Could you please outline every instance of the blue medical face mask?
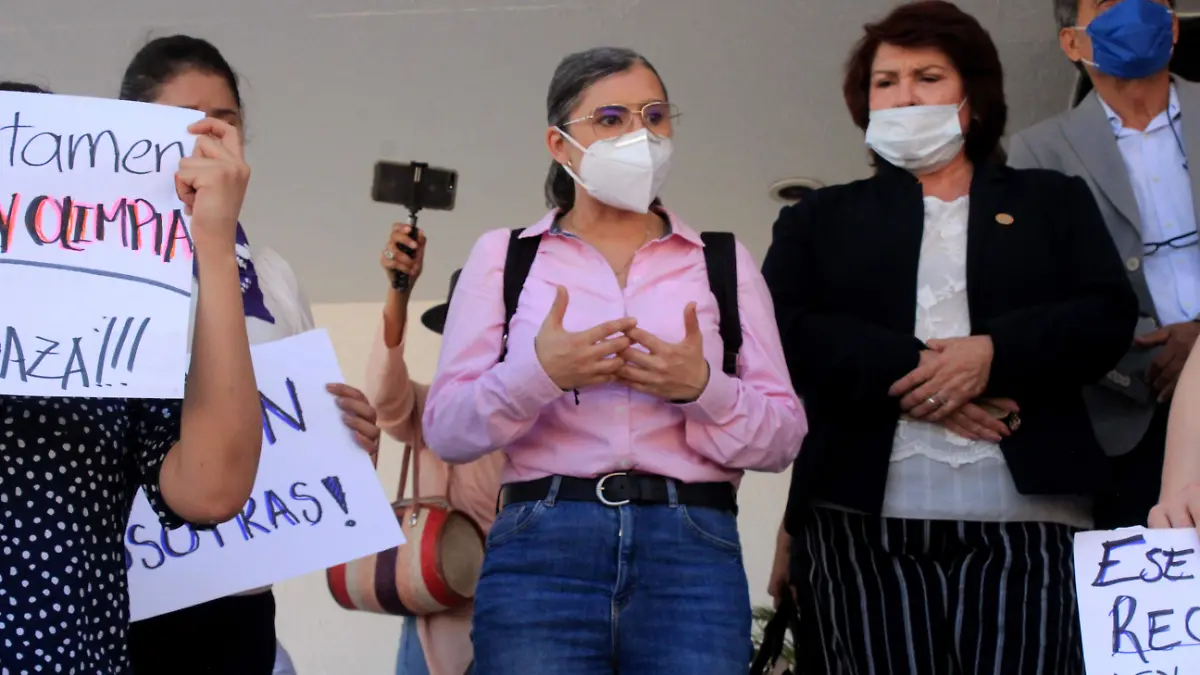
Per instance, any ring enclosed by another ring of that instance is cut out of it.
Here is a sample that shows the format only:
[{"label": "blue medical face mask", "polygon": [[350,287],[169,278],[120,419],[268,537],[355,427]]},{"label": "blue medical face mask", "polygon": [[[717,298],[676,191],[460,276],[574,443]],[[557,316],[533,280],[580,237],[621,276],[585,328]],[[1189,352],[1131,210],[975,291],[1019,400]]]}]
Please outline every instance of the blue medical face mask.
[{"label": "blue medical face mask", "polygon": [[1083,61],[1101,72],[1117,78],[1129,80],[1147,77],[1160,71],[1168,65],[1173,51],[1173,16],[1170,9],[1151,0],[1124,0],[1110,10],[1096,17],[1085,29],[1092,42],[1094,61]]}]

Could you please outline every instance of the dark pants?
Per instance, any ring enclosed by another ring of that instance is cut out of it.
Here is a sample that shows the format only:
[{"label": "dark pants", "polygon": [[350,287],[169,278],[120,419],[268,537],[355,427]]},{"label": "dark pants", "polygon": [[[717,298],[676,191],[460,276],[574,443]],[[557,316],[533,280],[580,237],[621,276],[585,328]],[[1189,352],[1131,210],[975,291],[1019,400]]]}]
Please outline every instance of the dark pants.
[{"label": "dark pants", "polygon": [[512,504],[501,510],[490,531],[486,557],[476,594],[473,633],[476,671],[488,675],[745,675],[752,656],[750,600],[734,513],[681,505],[627,505],[614,508],[595,503],[556,501],[553,488],[546,501]]},{"label": "dark pants", "polygon": [[191,674],[236,675],[271,675],[274,667],[276,648],[275,625],[275,602],[272,592],[227,597],[131,624],[130,653],[133,675],[187,675]]},{"label": "dark pants", "polygon": [[807,675],[992,675],[1077,675],[1083,673],[1073,572],[1072,547],[1073,527],[1046,523],[994,523],[890,519],[818,508],[805,513],[793,538],[790,575],[797,592],[802,636],[796,650],[798,671]]},{"label": "dark pants", "polygon": [[1113,480],[1111,487],[1097,498],[1095,509],[1095,529],[1112,529],[1147,524],[1149,511],[1158,503],[1163,468],[1169,405],[1160,405],[1142,441],[1131,451],[1124,455],[1112,458]]}]

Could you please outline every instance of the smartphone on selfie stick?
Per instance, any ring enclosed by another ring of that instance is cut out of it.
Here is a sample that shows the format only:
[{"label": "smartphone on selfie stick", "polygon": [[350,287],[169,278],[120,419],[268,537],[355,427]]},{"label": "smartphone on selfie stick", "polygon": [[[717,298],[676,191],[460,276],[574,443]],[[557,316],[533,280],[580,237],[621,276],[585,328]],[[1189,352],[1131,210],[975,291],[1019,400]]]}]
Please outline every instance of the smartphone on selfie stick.
[{"label": "smartphone on selfie stick", "polygon": [[[408,209],[411,228],[410,236],[414,241],[418,240],[419,231],[417,225],[418,212],[423,209],[451,211],[455,207],[457,182],[457,170],[431,167],[425,162],[398,163],[381,161],[376,163],[371,197],[377,202],[401,205]],[[392,270],[392,288],[402,292],[409,291],[410,275]],[[415,254],[414,250],[397,244],[398,249],[410,256]]]}]

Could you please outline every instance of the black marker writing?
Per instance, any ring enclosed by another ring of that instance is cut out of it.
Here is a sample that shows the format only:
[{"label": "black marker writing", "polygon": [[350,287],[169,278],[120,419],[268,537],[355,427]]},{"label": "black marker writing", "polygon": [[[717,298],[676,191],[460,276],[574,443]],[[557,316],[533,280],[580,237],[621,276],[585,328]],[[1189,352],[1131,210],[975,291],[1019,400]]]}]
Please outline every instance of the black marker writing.
[{"label": "black marker writing", "polygon": [[[150,250],[164,262],[171,262],[177,255],[179,241],[185,241],[191,251],[191,241],[184,214],[178,209],[161,211],[144,198],[123,198],[110,205],[100,204],[84,204],[69,195],[60,200],[48,195],[34,195],[24,209],[24,228],[29,242],[36,247],[55,245],[63,250],[81,252],[89,245],[114,239],[110,226],[115,224],[121,247],[135,251]],[[20,249],[19,242],[14,242],[14,222],[18,217],[22,195],[13,193],[6,212],[0,209],[0,254]]]},{"label": "black marker writing", "polygon": [[[1136,652],[1143,663],[1149,663],[1146,657],[1140,641],[1137,635],[1128,629],[1134,618],[1137,606],[1137,602],[1135,598],[1128,596],[1118,596],[1114,601],[1112,610],[1110,614],[1113,623],[1112,638],[1112,654],[1121,653],[1120,649],[1123,639],[1127,638],[1132,644]],[[1122,616],[1123,606],[1126,610]]]},{"label": "black marker writing", "polygon": [[0,211],[0,253],[7,252],[11,233],[11,229],[14,223],[14,219],[19,209],[19,195],[13,192],[7,212]]},{"label": "black marker writing", "polygon": [[[18,111],[13,114],[12,124],[0,127],[0,134],[8,131],[9,141],[8,166],[39,167],[52,166],[59,172],[86,168],[107,170],[109,156],[113,173],[125,172],[138,175],[162,172],[166,162],[176,162],[185,155],[182,142],[174,141],[165,145],[146,139],[136,139],[122,152],[122,144],[112,130],[80,133],[57,133],[49,131],[35,133],[21,132],[36,129],[35,125],[22,122],[22,113]],[[79,153],[86,142],[88,151],[86,163],[80,162]]]},{"label": "black marker writing", "polygon": [[1147,614],[1149,627],[1148,632],[1149,636],[1148,645],[1152,651],[1165,651],[1181,644],[1180,640],[1164,645],[1155,645],[1155,639],[1156,635],[1172,630],[1169,624],[1159,625],[1159,619],[1163,617],[1168,617],[1174,614],[1174,609],[1152,611]]},{"label": "black marker writing", "polygon": [[[1130,595],[1119,595],[1114,600],[1109,614],[1112,620],[1111,644],[1112,654],[1136,654],[1143,664],[1149,664],[1152,653],[1167,652],[1182,648],[1200,647],[1200,607],[1192,607],[1185,612],[1173,608],[1155,610],[1138,614],[1139,601]],[[1180,615],[1184,617],[1182,621],[1177,620]]]},{"label": "black marker writing", "polygon": [[[4,326],[3,342],[0,346],[0,380],[12,378],[24,382],[32,380],[58,380],[63,391],[74,385],[89,388],[127,386],[128,378],[115,380],[110,372],[122,367],[126,373],[133,374],[139,350],[150,322],[149,318],[125,318],[114,345],[113,339],[119,319],[104,317],[107,323],[103,329],[93,327],[92,332],[99,337],[85,341],[85,336],[74,336],[58,340],[40,335],[23,337],[15,326]],[[95,348],[94,357],[85,357]]]},{"label": "black marker writing", "polygon": [[1093,587],[1104,587],[1140,579],[1140,575],[1131,576],[1113,579],[1106,579],[1105,576],[1108,569],[1119,565],[1121,561],[1112,559],[1111,554],[1116,549],[1127,546],[1145,543],[1143,535],[1136,535],[1125,539],[1114,541],[1104,542],[1103,547],[1104,551],[1102,559],[1098,565],[1099,569],[1096,577],[1092,584]]}]

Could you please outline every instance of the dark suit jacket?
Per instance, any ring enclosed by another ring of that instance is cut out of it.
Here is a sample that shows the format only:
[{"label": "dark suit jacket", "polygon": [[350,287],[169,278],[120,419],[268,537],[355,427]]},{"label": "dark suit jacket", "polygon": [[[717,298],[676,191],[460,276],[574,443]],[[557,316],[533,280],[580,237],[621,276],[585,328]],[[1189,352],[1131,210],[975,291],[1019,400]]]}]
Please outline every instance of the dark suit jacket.
[{"label": "dark suit jacket", "polygon": [[[890,386],[917,366],[924,344],[914,337],[918,262],[924,226],[923,190],[913,176],[883,162],[876,177],[815,191],[797,205],[782,209],[762,271],[774,300],[785,353],[795,387],[803,398],[811,427],[793,470],[789,512],[817,498],[873,514],[881,510],[894,434],[900,414],[898,400],[887,395]],[[991,165],[977,168],[971,185],[968,231],[967,287],[973,333],[989,335],[995,345],[987,396],[1013,398],[1021,407],[1022,428],[1000,444],[1019,491],[1024,494],[1091,495],[1107,480],[1107,462],[1091,429],[1080,390],[1107,372],[1129,346],[1137,318],[1137,299],[1085,181],[1045,170],[1020,170]]]}]

